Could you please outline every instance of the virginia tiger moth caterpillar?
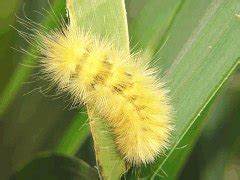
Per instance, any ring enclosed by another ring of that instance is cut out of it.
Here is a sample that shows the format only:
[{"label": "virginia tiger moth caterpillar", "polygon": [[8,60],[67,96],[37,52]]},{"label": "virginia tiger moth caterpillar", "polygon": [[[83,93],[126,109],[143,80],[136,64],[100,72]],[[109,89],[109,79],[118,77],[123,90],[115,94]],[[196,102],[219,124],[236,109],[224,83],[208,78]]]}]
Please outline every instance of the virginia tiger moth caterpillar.
[{"label": "virginia tiger moth caterpillar", "polygon": [[164,87],[164,83],[155,75],[155,71],[142,61],[140,56],[127,53],[117,47],[106,38],[101,38],[94,34],[89,30],[87,33],[78,26],[64,24],[61,30],[57,29],[46,32],[36,31],[36,47],[40,53],[40,63],[45,77],[58,86],[59,91],[70,93],[74,102],[85,104],[106,119],[106,123],[110,126],[115,138],[115,144],[119,152],[128,163],[135,165],[145,164],[154,161],[155,158],[166,149],[172,129],[171,116],[171,107],[167,93]]}]

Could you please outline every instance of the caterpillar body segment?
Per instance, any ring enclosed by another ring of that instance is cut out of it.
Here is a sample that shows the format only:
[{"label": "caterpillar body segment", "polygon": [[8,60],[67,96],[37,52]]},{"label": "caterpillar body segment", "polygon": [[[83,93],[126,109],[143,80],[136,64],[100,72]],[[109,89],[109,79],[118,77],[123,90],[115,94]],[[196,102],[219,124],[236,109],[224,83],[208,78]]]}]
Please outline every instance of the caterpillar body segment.
[{"label": "caterpillar body segment", "polygon": [[39,50],[42,55],[41,62],[44,72],[53,83],[58,84],[59,89],[70,93],[75,102],[81,102],[88,105],[88,107],[92,108],[105,118],[107,123],[111,128],[115,138],[115,144],[118,150],[126,161],[134,165],[152,162],[158,155],[166,149],[172,129],[171,118],[171,108],[167,94],[162,82],[156,76],[153,70],[141,62],[140,57],[127,54],[124,51],[120,50],[106,40],[100,39],[88,32],[84,32],[76,27],[70,26],[62,31],[53,31],[48,34],[40,34]]}]

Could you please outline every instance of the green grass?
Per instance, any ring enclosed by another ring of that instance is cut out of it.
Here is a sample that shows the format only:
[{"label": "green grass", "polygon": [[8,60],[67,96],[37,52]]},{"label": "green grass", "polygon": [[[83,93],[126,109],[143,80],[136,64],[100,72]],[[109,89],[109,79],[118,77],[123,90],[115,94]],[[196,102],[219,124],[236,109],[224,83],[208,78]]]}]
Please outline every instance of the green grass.
[{"label": "green grass", "polygon": [[[208,123],[210,110],[214,103],[219,91],[239,64],[240,50],[240,20],[236,14],[240,14],[240,2],[236,0],[229,1],[221,0],[205,0],[201,1],[185,0],[153,0],[149,1],[139,0],[132,0],[126,1],[126,8],[123,0],[101,0],[97,1],[91,0],[73,0],[68,2],[70,14],[78,26],[86,29],[90,28],[93,32],[102,36],[108,34],[110,39],[114,41],[117,45],[129,52],[129,49],[142,50],[144,55],[155,62],[154,64],[159,70],[159,76],[165,76],[175,112],[174,116],[175,128],[171,145],[168,151],[157,159],[155,163],[142,167],[130,169],[127,175],[127,179],[135,179],[140,176],[149,179],[156,179],[160,178],[173,179],[177,178],[196,142],[201,133],[204,124]],[[43,104],[50,99],[37,100],[38,97],[32,96],[39,102],[44,101],[37,108],[47,107],[53,110],[47,115],[53,118],[51,126],[48,121],[44,121],[39,126],[45,130],[37,137],[42,138],[41,143],[32,143],[26,144],[25,148],[31,147],[37,149],[31,152],[31,157],[42,150],[53,151],[63,154],[70,159],[72,155],[83,159],[93,165],[95,156],[86,149],[87,144],[91,144],[89,140],[86,141],[91,129],[99,172],[104,179],[118,179],[126,170],[124,163],[115,149],[112,136],[104,121],[95,114],[90,111],[90,129],[87,122],[88,118],[86,113],[80,113],[75,111],[70,115],[62,116],[59,110],[53,109],[60,105]],[[4,121],[3,126],[5,142],[9,137],[13,138],[23,131],[14,126],[13,117],[17,117],[16,123],[23,122],[23,115],[7,115],[12,112],[17,114],[16,108],[22,108],[22,114],[24,109],[28,115],[31,104],[28,96],[14,98],[20,91],[23,84],[31,73],[31,69],[22,66],[18,66],[9,81],[0,97],[0,115]],[[24,143],[14,142],[14,146],[19,146],[22,151],[15,153],[19,160],[18,165],[10,167],[12,172],[27,163],[23,156],[26,151],[23,147]],[[53,3],[53,7],[56,13],[64,7],[64,1],[56,1],[57,4]],[[29,128],[30,119],[39,115],[39,112],[30,113],[26,126],[22,125],[20,129]],[[36,60],[24,54],[21,62],[30,62],[34,65]],[[51,18],[47,15],[41,24],[49,25]],[[53,137],[57,138],[57,143],[48,145]],[[29,131],[24,137],[34,135],[34,131]],[[80,164],[74,171],[82,172]],[[50,161],[43,162],[46,166]],[[83,165],[84,169],[91,167]],[[205,170],[204,174],[211,174]],[[7,119],[12,119],[8,124]],[[11,133],[5,132],[12,129]],[[20,107],[23,103],[24,108]],[[43,119],[47,117],[42,115]],[[4,146],[4,142],[0,146]]]}]

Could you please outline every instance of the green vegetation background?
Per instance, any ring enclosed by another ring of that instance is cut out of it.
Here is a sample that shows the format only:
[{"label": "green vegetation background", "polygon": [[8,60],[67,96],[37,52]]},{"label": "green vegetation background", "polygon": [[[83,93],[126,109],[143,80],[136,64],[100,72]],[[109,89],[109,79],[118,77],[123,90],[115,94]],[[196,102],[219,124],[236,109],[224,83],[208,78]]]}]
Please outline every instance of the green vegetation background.
[{"label": "green vegetation background", "polygon": [[[40,80],[35,81],[34,77],[30,77],[26,81],[23,86],[4,113],[0,117],[0,179],[5,179],[32,159],[38,152],[54,151],[61,141],[64,134],[79,111],[78,109],[69,110],[67,97],[56,99],[44,95],[36,88],[46,85]],[[188,159],[182,168],[179,179],[240,179],[240,78],[240,72],[238,68],[210,104],[208,112],[206,112],[206,120],[201,134]],[[9,80],[16,69],[21,63],[23,55],[12,48],[20,49],[20,47],[27,48],[28,45],[9,24],[21,29],[16,20],[15,13],[20,17],[24,17],[24,12],[29,17],[40,23],[43,16],[36,12],[47,13],[41,8],[49,9],[49,5],[46,0],[7,0],[9,1],[2,0],[0,3],[0,94],[3,92]],[[82,159],[92,166],[95,165],[93,145],[91,137],[83,137],[87,139],[75,155]],[[141,3],[134,4],[134,8],[127,6],[127,11],[130,18],[134,18],[134,12],[142,8]],[[65,15],[64,0],[62,0],[55,12]],[[37,67],[32,70],[37,73]],[[133,38],[132,43],[136,43]]]}]

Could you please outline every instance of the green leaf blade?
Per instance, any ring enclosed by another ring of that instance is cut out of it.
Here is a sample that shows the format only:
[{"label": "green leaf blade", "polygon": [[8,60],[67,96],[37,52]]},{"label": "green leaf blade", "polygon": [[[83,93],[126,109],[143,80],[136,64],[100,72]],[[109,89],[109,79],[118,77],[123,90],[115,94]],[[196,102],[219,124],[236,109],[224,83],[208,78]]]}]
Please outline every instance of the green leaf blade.
[{"label": "green leaf blade", "polygon": [[98,175],[96,170],[87,165],[86,163],[81,160],[74,158],[57,154],[46,154],[38,157],[34,159],[30,162],[24,167],[20,170],[15,173],[11,178],[12,180],[17,179],[17,180],[34,179],[36,180],[47,179],[55,180],[60,179],[75,179],[90,180],[88,179],[96,180],[98,179]]},{"label": "green leaf blade", "polygon": [[192,131],[198,127],[191,129],[196,122],[200,127],[203,122],[199,122],[199,117],[208,104],[225,82],[236,67],[238,63],[240,41],[239,37],[240,29],[240,21],[235,15],[236,12],[240,11],[239,1],[232,1],[214,0],[209,3],[205,13],[201,18],[198,24],[193,32],[181,49],[167,72],[167,77],[168,79],[174,106],[176,111],[175,118],[176,129],[174,135],[173,145],[164,157],[160,158],[151,168],[155,169],[153,174],[151,175],[151,179],[155,179],[158,173],[163,174],[164,171],[169,179],[176,176],[180,168],[175,162],[187,153],[187,148],[181,148],[191,143],[200,131]]},{"label": "green leaf blade", "polygon": [[[0,96],[0,116],[3,114],[14,98],[19,90],[20,90],[24,83],[31,73],[33,69],[22,65],[18,65],[15,71],[6,86],[4,90]],[[55,0],[53,4],[52,5],[52,10],[55,14],[60,15],[60,13],[63,9],[64,5],[64,1],[62,0]],[[28,54],[24,54],[21,61],[21,64],[27,64],[30,66],[34,66],[36,63],[36,58]],[[43,26],[50,27],[54,26],[54,22],[53,18],[50,14],[43,18],[42,24]],[[30,46],[26,51],[26,52],[30,52],[30,54],[34,52],[34,47]]]},{"label": "green leaf blade", "polygon": [[[98,37],[99,36],[102,38],[106,38],[115,44],[117,48],[124,50],[129,54],[129,41],[128,36],[126,16],[125,5],[123,0],[118,0],[114,1],[108,0],[102,0],[96,1],[90,0],[68,0],[67,3],[68,10],[69,12],[71,25],[78,26],[85,31],[89,31],[94,35]],[[105,179],[120,179],[120,176],[126,171],[125,167],[125,163],[120,156],[117,151],[114,145],[114,136],[110,133],[111,131],[107,125],[105,120],[101,118],[94,112],[88,109],[88,113],[90,118],[90,126],[94,142],[94,147],[96,155],[96,160],[100,175]]]},{"label": "green leaf blade", "polygon": [[89,122],[88,121],[88,116],[86,112],[79,112],[76,116],[76,117],[71,120],[71,123],[69,123],[69,126],[61,139],[55,150],[55,152],[56,152],[69,155],[75,155],[79,149],[85,141],[90,134]]},{"label": "green leaf blade", "polygon": [[125,4],[123,0],[110,1],[110,0],[89,1],[85,0],[67,0],[67,5],[70,17],[70,21],[84,30],[89,31],[95,35],[99,35],[104,38],[109,38],[118,46],[124,50],[129,51],[129,41],[127,23],[125,7]]},{"label": "green leaf blade", "polygon": [[154,54],[164,42],[167,38],[167,33],[172,24],[175,19],[176,15],[180,9],[184,2],[184,0],[160,0],[162,1],[156,0],[147,1],[141,0],[131,0],[126,2],[128,11],[129,31],[131,39],[131,47],[135,47],[135,46],[139,49],[143,50],[148,55],[146,56],[151,58]]}]

